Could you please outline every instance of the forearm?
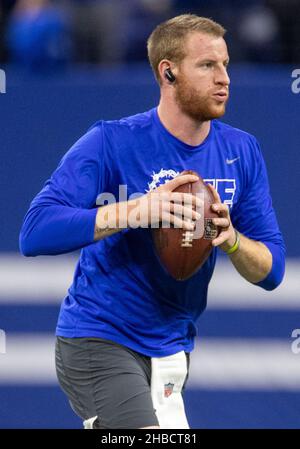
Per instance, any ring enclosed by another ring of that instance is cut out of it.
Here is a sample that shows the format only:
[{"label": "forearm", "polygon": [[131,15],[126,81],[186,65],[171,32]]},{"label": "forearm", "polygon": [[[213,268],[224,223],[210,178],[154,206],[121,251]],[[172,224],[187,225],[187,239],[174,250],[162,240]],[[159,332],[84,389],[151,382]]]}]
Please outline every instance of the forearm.
[{"label": "forearm", "polygon": [[105,206],[99,207],[96,216],[94,234],[94,241],[98,241],[121,231],[129,227],[128,218],[131,212],[136,206],[136,200],[130,201],[110,204]]},{"label": "forearm", "polygon": [[34,207],[27,212],[20,234],[19,243],[21,252],[24,256],[55,255],[71,252],[82,248],[92,243],[93,241],[94,226],[96,213],[96,209],[83,209],[75,208],[59,205]]},{"label": "forearm", "polygon": [[272,255],[268,248],[263,243],[252,240],[240,234],[240,242],[238,250],[229,256],[231,261],[239,273],[248,281],[252,283],[258,283],[267,277],[271,270],[272,266]]},{"label": "forearm", "polygon": [[50,206],[38,207],[30,209],[25,218],[20,234],[19,241],[20,251],[24,256],[31,257],[41,255],[56,255],[71,252],[82,248],[96,241],[120,231],[121,229],[113,225],[111,218],[112,214],[109,215],[111,221],[108,223],[109,227],[103,226],[106,209],[114,205],[102,207],[98,209],[77,209],[70,207],[59,205],[52,205]]},{"label": "forearm", "polygon": [[212,245],[221,249],[228,254],[233,264],[239,273],[247,280],[266,290],[272,290],[280,284],[283,278],[285,269],[285,250],[283,242],[277,238],[277,241],[266,240],[261,242],[247,238],[243,235],[239,234],[240,240],[238,243],[236,232],[231,222],[228,206],[221,202],[220,198],[216,190],[210,184],[209,187],[214,196],[215,202],[211,208],[218,213],[218,218],[213,218],[213,223],[220,228],[219,235],[212,241]]},{"label": "forearm", "polygon": [[105,206],[99,207],[96,216],[94,234],[94,241],[98,241],[104,238],[112,235],[116,233],[121,231],[123,229],[119,225],[119,218],[120,212],[119,203],[115,203]]}]

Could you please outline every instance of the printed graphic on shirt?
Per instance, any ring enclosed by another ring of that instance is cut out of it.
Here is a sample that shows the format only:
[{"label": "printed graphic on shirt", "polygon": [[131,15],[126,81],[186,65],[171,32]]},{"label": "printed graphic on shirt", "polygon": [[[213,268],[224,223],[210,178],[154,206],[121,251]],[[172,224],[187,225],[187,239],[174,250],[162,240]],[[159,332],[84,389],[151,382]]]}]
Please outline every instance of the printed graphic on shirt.
[{"label": "printed graphic on shirt", "polygon": [[[233,201],[236,190],[236,179],[217,179],[211,178],[209,179],[204,179],[204,182],[212,184],[213,186],[218,192],[223,202],[231,208],[233,205]],[[155,173],[154,170],[152,176],[152,181],[148,183],[148,189],[144,189],[147,193],[153,190],[159,186],[167,183],[181,173],[171,169],[166,169],[162,168],[159,172]]]},{"label": "printed graphic on shirt", "polygon": [[152,180],[148,185],[148,189],[145,189],[146,192],[149,192],[153,190],[159,186],[165,184],[177,176],[181,172],[176,172],[175,170],[171,169],[166,170],[162,168],[158,173],[153,172],[152,176]]}]

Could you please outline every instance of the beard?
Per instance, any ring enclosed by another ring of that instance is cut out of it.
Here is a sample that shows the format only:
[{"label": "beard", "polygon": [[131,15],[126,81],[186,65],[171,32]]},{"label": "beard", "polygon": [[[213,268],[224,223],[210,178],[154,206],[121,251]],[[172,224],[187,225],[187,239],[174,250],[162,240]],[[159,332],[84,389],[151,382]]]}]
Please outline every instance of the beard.
[{"label": "beard", "polygon": [[194,120],[201,122],[219,118],[225,114],[227,100],[224,102],[219,102],[213,98],[208,94],[203,95],[195,88],[190,86],[185,77],[178,75],[176,78],[176,85],[175,100],[182,112]]}]

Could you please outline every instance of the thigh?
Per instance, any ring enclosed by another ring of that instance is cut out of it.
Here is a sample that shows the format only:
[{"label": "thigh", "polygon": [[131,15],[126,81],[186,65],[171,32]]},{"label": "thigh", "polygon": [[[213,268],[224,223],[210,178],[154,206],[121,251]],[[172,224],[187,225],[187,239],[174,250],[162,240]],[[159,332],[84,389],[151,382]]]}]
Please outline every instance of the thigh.
[{"label": "thigh", "polygon": [[62,388],[67,395],[74,411],[84,420],[88,419],[94,416],[98,416],[98,426],[103,429],[124,428],[136,428],[154,426],[158,425],[157,417],[153,408],[150,385],[151,379],[151,359],[113,342],[96,338],[72,338],[58,337],[56,343],[56,367],[58,379]]}]

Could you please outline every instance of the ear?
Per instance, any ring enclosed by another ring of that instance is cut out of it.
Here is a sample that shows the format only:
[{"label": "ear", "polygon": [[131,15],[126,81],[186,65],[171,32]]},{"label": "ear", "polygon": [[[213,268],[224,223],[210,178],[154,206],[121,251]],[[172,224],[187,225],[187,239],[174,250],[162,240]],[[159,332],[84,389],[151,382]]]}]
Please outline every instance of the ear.
[{"label": "ear", "polygon": [[[165,59],[159,62],[158,68],[159,76],[161,85],[165,84],[169,84],[174,82],[176,77],[173,71],[174,68],[176,72],[176,68],[174,64],[169,60]],[[170,75],[167,74],[170,73]],[[173,75],[174,79],[172,77]]]}]

